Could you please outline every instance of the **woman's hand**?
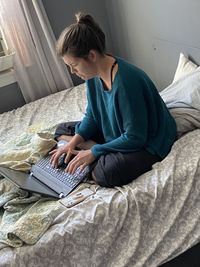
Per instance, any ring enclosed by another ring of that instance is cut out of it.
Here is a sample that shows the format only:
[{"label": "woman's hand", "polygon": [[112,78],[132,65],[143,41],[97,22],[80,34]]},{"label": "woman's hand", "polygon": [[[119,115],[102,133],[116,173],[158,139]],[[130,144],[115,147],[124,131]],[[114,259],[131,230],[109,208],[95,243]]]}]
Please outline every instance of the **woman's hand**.
[{"label": "woman's hand", "polygon": [[57,168],[58,166],[58,161],[60,157],[62,154],[66,154],[65,161],[65,163],[68,163],[69,162],[71,157],[72,157],[73,153],[70,152],[73,151],[75,147],[74,145],[70,144],[70,142],[65,145],[59,148],[53,150],[48,153],[51,155],[52,155],[50,161],[50,162],[54,168]]},{"label": "woman's hand", "polygon": [[95,161],[96,158],[94,156],[91,151],[92,150],[82,150],[80,151],[76,150],[72,149],[74,150],[70,150],[70,153],[76,155],[68,164],[67,169],[66,167],[65,171],[70,173],[72,174],[76,171],[79,166],[81,171],[82,170],[88,165]]}]

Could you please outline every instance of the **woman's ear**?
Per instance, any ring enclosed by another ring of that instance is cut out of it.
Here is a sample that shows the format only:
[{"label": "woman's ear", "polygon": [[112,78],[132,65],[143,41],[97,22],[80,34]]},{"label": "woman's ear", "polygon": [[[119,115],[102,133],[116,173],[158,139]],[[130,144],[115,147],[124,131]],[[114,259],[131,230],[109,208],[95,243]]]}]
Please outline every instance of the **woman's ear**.
[{"label": "woman's ear", "polygon": [[89,51],[88,58],[90,61],[94,63],[95,61],[96,63],[97,53],[96,51],[92,49],[92,50]]}]

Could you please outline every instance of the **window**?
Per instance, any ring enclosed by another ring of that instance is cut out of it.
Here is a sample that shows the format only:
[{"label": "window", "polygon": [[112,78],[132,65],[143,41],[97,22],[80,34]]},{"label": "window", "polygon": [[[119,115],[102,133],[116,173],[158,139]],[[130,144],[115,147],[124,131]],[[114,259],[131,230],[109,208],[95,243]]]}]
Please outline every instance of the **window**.
[{"label": "window", "polygon": [[2,72],[10,70],[12,67],[13,69],[13,61],[14,53],[9,53],[5,39],[2,31],[0,27],[0,74],[2,74]]},{"label": "window", "polygon": [[3,35],[1,28],[0,29],[0,57],[3,56],[7,55],[6,54],[7,48]]}]

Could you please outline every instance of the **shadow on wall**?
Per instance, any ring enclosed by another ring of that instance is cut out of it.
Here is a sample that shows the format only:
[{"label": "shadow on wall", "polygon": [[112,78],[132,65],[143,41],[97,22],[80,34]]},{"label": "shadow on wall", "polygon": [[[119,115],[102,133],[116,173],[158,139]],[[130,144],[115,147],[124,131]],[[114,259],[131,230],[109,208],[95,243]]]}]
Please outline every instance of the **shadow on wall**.
[{"label": "shadow on wall", "polygon": [[25,103],[25,101],[23,97],[20,89],[17,83],[13,83],[11,84],[0,88],[1,92],[0,105],[0,113],[6,112],[17,108],[23,106]]}]

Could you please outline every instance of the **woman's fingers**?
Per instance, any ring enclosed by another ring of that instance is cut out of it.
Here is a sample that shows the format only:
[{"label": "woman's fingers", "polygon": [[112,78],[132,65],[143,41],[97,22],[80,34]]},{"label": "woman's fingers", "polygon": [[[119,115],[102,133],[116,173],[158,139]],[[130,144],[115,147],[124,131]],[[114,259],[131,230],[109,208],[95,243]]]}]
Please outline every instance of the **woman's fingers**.
[{"label": "woman's fingers", "polygon": [[72,174],[76,172],[77,169],[79,169],[79,172],[82,172],[83,170],[87,165],[87,163],[82,163],[82,164],[79,162],[77,162],[74,166],[74,168],[72,170]]},{"label": "woman's fingers", "polygon": [[55,152],[51,151],[53,152],[50,160],[50,165],[51,163],[53,167],[56,168],[58,165],[58,160],[59,158],[63,153],[64,152],[58,149],[57,149],[55,150],[53,151]]},{"label": "woman's fingers", "polygon": [[76,171],[76,169],[83,163],[81,163],[79,158],[76,156],[68,163],[67,169],[66,167],[66,171],[72,174]]},{"label": "woman's fingers", "polygon": [[64,162],[65,162],[66,165],[69,161],[70,163],[70,161],[72,154],[70,150],[66,151],[68,152],[61,150],[63,149],[56,149],[51,153],[52,155],[50,161],[50,162],[54,168],[57,168],[58,167],[58,163],[59,159],[61,156],[61,155],[66,154]]},{"label": "woman's fingers", "polygon": [[80,151],[72,149],[73,150],[70,150],[71,153],[75,155],[78,155]]},{"label": "woman's fingers", "polygon": [[80,167],[80,171],[84,169],[88,164],[85,160],[85,159],[80,157],[79,155],[80,151],[72,150],[71,152],[72,154],[76,154],[76,155],[68,164],[67,169],[66,167],[65,171],[71,173],[71,174],[75,173],[76,169]]},{"label": "woman's fingers", "polygon": [[55,157],[56,152],[57,154],[57,149],[50,151],[49,154],[52,155],[50,159],[50,160],[51,165]]},{"label": "woman's fingers", "polygon": [[77,169],[78,168],[80,167],[80,170],[81,172],[84,168],[95,160],[95,158],[92,154],[90,150],[79,151],[75,150],[70,150],[71,154],[75,154],[76,155],[68,164],[67,169],[66,167],[65,171],[73,174]]},{"label": "woman's fingers", "polygon": [[[49,153],[52,155],[50,161],[53,167],[58,167],[58,163],[60,156],[64,153],[66,153],[65,159],[64,163],[68,164],[65,170],[65,171],[70,173],[73,174],[79,167],[80,171],[81,171],[95,159],[92,158],[91,160],[91,153],[88,151],[83,152],[72,149],[69,148],[67,151],[62,149],[55,149]],[[71,159],[72,155],[75,155],[74,158]]]},{"label": "woman's fingers", "polygon": [[53,154],[58,151],[56,150],[58,149],[53,149],[55,150],[51,150],[49,153],[49,155]]},{"label": "woman's fingers", "polygon": [[73,174],[74,172],[73,171],[76,165],[77,165],[77,162],[74,157],[68,164],[66,169],[65,170],[65,171]]},{"label": "woman's fingers", "polygon": [[57,168],[58,163],[59,155],[60,154],[56,153],[52,156],[52,159],[51,163],[54,168]]},{"label": "woman's fingers", "polygon": [[87,163],[85,163],[79,166],[80,168],[81,173],[85,168],[87,165]]},{"label": "woman's fingers", "polygon": [[72,155],[72,154],[70,150],[69,149],[67,153],[64,161],[66,165],[70,160]]}]

